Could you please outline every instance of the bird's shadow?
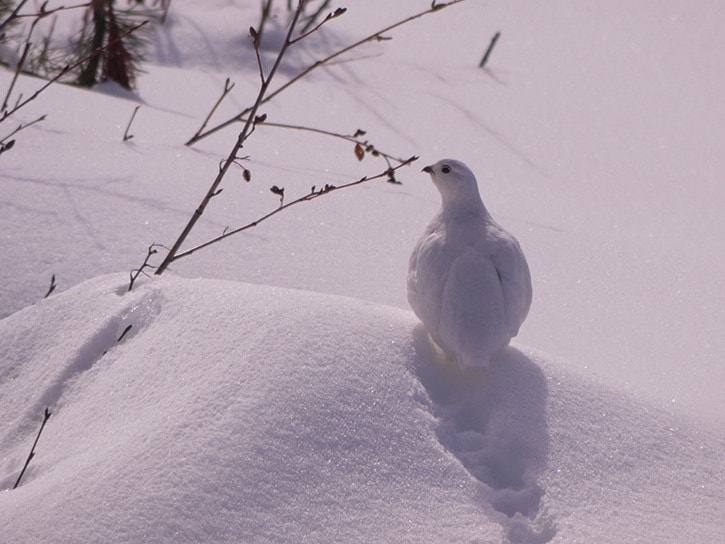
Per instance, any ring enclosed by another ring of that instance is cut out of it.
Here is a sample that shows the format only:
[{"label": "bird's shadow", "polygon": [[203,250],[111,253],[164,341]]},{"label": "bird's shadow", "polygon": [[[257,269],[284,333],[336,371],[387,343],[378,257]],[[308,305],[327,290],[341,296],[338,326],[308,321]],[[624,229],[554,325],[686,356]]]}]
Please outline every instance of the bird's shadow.
[{"label": "bird's shadow", "polygon": [[507,531],[509,542],[539,544],[549,542],[556,534],[555,525],[541,506],[545,491],[537,480],[546,466],[550,444],[546,413],[547,389],[546,379],[540,368],[519,350],[509,347],[492,357],[489,371],[461,371],[454,362],[442,360],[423,327],[419,325],[414,332],[415,357],[412,369],[427,392],[433,413],[439,421],[437,436],[442,445],[457,458],[470,474],[482,483],[482,497],[496,512]]}]

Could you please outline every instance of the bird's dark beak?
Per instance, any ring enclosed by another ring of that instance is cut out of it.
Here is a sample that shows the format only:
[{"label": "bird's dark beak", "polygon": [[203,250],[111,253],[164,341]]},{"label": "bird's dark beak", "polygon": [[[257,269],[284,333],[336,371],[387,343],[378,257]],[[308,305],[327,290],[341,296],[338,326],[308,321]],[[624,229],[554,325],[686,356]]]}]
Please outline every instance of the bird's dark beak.
[{"label": "bird's dark beak", "polygon": [[433,167],[431,166],[425,166],[422,170],[422,172],[429,173],[427,174],[432,174],[433,172]]}]

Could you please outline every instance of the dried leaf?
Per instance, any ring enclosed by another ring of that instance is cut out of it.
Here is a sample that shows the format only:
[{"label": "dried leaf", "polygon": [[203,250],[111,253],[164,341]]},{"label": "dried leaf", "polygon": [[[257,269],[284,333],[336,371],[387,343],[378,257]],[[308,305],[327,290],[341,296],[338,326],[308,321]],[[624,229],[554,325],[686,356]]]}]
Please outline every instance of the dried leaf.
[{"label": "dried leaf", "polygon": [[243,178],[246,182],[250,182],[251,180],[251,173],[248,169],[244,168],[243,171]]},{"label": "dried leaf", "polygon": [[356,143],[354,151],[356,156],[359,161],[363,161],[365,154],[365,152],[363,148],[360,144],[361,143]]}]

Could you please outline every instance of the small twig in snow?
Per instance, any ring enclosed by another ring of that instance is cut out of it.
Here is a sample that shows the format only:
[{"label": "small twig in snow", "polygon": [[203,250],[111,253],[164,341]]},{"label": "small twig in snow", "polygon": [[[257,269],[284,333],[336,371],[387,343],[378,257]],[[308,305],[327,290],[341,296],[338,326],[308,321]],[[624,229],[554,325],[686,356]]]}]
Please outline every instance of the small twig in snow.
[{"label": "small twig in snow", "polygon": [[23,468],[20,473],[12,489],[16,489],[19,485],[24,474],[30,462],[35,455],[35,448],[38,442],[42,432],[47,422],[51,415],[51,413],[47,407],[44,413],[44,417],[42,423],[34,442],[30,452],[27,458]]},{"label": "small twig in snow", "polygon": [[482,59],[479,64],[479,68],[484,68],[498,39],[499,39],[501,32],[496,32],[491,41]]},{"label": "small twig in snow", "polygon": [[14,130],[0,140],[0,142],[4,142],[22,130],[27,128],[35,124],[44,121],[46,118],[48,116],[44,114],[34,120],[30,122],[18,125]]},{"label": "small twig in snow", "polygon": [[141,106],[137,105],[134,110],[129,121],[124,134],[123,139],[124,142],[129,140],[133,138],[134,136],[129,134],[129,131],[132,123],[137,113]]},{"label": "small twig in snow", "polygon": [[224,99],[231,91],[234,87],[235,83],[230,82],[230,78],[227,77],[225,81],[224,88],[221,95],[216,102],[209,112],[207,116],[199,129],[195,135],[196,138],[205,128],[213,115],[221,103]]},{"label": "small twig in snow", "polygon": [[56,283],[55,279],[56,279],[55,275],[53,274],[51,279],[51,283],[49,288],[44,298],[48,298],[54,291],[56,287]]},{"label": "small twig in snow", "polygon": [[148,277],[148,275],[145,271],[146,268],[157,268],[148,263],[152,256],[158,253],[157,247],[165,247],[160,244],[152,243],[148,249],[147,255],[141,266],[137,269],[132,270],[130,274],[130,281],[128,291],[131,291],[135,282],[139,275],[143,274]]},{"label": "small twig in snow", "polygon": [[117,342],[121,342],[122,340],[125,336],[131,329],[134,326],[131,324],[129,324],[124,330],[121,334],[117,340]]}]

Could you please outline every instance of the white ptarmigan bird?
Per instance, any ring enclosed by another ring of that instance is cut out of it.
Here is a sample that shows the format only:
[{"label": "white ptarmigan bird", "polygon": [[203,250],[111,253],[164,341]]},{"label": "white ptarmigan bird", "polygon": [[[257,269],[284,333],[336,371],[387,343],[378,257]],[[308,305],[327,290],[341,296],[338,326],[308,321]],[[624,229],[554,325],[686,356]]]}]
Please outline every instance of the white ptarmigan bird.
[{"label": "white ptarmigan bird", "polygon": [[532,291],[530,273],[525,257],[516,239],[494,221],[483,204],[474,173],[464,164],[458,160],[445,159],[422,169],[430,175],[442,198],[442,206],[438,214],[430,221],[410,257],[407,290],[409,304],[436,344],[463,369],[478,368],[487,369],[491,355],[508,345],[527,316],[532,300]]}]

